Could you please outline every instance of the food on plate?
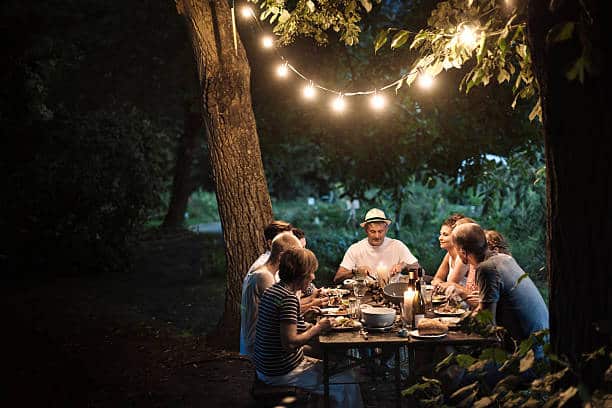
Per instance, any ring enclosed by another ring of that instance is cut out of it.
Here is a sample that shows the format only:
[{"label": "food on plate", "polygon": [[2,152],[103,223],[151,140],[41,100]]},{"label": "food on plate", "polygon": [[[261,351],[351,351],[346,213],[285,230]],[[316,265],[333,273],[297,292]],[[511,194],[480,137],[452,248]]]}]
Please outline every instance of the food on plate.
[{"label": "food on plate", "polygon": [[417,326],[418,331],[419,335],[427,336],[430,335],[440,335],[444,334],[448,332],[448,326],[436,319],[422,318],[419,322]]},{"label": "food on plate", "polygon": [[329,306],[341,306],[343,305],[342,300],[340,297],[330,297],[328,303]]},{"label": "food on plate", "polygon": [[446,296],[444,295],[432,295],[432,302],[435,303],[442,303],[446,301]]},{"label": "food on plate", "polygon": [[350,291],[346,289],[332,288],[323,288],[322,291],[323,294],[330,297],[340,297],[346,295],[350,293]]},{"label": "food on plate", "polygon": [[358,321],[345,317],[339,317],[331,319],[331,324],[333,328],[355,328],[360,326],[360,323]]},{"label": "food on plate", "polygon": [[436,310],[441,313],[457,313],[463,309],[461,309],[455,306],[448,304],[442,306],[437,309]]},{"label": "food on plate", "polygon": [[345,315],[348,313],[348,309],[345,305],[341,305],[339,306],[334,308],[322,309],[321,312],[325,315]]}]

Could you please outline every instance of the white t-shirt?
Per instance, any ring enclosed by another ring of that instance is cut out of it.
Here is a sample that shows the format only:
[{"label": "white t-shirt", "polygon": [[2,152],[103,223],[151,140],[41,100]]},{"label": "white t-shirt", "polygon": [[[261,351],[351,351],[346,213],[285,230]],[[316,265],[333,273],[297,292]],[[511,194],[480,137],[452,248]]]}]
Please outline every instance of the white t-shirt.
[{"label": "white t-shirt", "polygon": [[256,326],[260,299],[264,292],[275,283],[274,278],[274,273],[270,272],[267,268],[262,266],[246,275],[242,288],[241,305],[241,321],[240,344],[240,354],[249,356],[253,353],[256,335]]},{"label": "white t-shirt", "polygon": [[270,251],[266,251],[257,258],[251,266],[248,271],[247,275],[252,272],[256,269],[263,265],[267,262],[269,258],[271,253]]},{"label": "white t-shirt", "polygon": [[368,243],[367,237],[350,246],[345,254],[340,266],[346,269],[350,270],[358,266],[369,266],[373,276],[377,277],[377,268],[380,267],[384,268],[388,271],[392,266],[401,262],[408,264],[412,264],[418,261],[404,243],[396,239],[386,237],[380,246],[373,246]]}]

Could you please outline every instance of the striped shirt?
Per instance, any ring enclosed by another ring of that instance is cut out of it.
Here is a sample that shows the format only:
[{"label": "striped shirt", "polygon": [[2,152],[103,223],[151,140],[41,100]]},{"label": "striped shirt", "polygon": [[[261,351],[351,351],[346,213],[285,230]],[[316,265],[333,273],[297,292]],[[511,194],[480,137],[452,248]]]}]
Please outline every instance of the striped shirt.
[{"label": "striped shirt", "polygon": [[268,376],[279,376],[284,375],[296,368],[303,359],[303,352],[301,347],[294,351],[288,351],[283,349],[280,336],[280,328],[281,322],[293,323],[300,326],[300,306],[298,298],[280,282],[266,290],[260,300],[256,331],[255,349],[252,358],[258,372]]}]

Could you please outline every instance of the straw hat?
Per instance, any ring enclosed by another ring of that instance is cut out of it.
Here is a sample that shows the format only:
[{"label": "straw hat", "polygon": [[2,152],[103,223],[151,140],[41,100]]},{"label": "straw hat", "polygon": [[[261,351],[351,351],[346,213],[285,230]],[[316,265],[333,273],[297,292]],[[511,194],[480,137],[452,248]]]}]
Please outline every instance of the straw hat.
[{"label": "straw hat", "polygon": [[376,208],[372,208],[374,209],[371,209],[366,213],[364,221],[359,225],[364,228],[366,224],[374,222],[383,222],[388,225],[392,222],[390,219],[386,218],[385,213],[381,210]]}]

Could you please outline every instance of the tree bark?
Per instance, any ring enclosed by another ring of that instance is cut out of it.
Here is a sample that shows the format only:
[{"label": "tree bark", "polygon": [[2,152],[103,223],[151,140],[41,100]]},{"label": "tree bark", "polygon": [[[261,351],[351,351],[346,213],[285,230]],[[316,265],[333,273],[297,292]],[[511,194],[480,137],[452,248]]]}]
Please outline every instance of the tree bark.
[{"label": "tree bark", "polygon": [[181,227],[184,221],[184,215],[186,210],[189,197],[192,190],[192,186],[190,182],[190,174],[194,156],[198,143],[200,132],[202,128],[202,116],[200,112],[191,112],[191,103],[186,103],[184,117],[184,130],[178,147],[174,174],[172,194],[168,210],[163,222],[162,227],[167,229],[171,229]]},{"label": "tree bark", "polygon": [[[611,115],[608,110],[611,103],[610,80],[606,72],[608,61],[601,60],[600,74],[587,74],[583,83],[567,80],[566,73],[583,51],[577,29],[571,40],[557,43],[547,42],[546,36],[551,28],[560,23],[577,20],[580,10],[580,1],[551,2],[531,0],[528,9],[528,29],[532,59],[540,90],[543,117],[547,172],[547,264],[550,290],[549,299],[552,346],[556,352],[567,356],[574,361],[580,359],[581,353],[591,351],[600,346],[610,344],[610,327],[612,295],[610,281],[612,266],[610,258],[612,223],[612,150],[610,140],[612,133]],[[588,11],[594,19],[588,37],[595,50],[601,51],[603,56],[609,55],[609,42],[603,42],[602,23],[603,11],[596,6]]]},{"label": "tree bark", "polygon": [[202,89],[203,117],[206,128],[214,181],[224,239],[227,262],[226,296],[224,314],[218,328],[223,333],[226,346],[237,346],[240,318],[241,288],[243,279],[250,264],[264,249],[263,227],[272,220],[272,209],[262,162],[250,92],[250,69],[244,48],[239,38],[235,50],[232,29],[232,19],[229,4],[223,0],[176,0],[177,10],[184,18],[190,34]]}]

